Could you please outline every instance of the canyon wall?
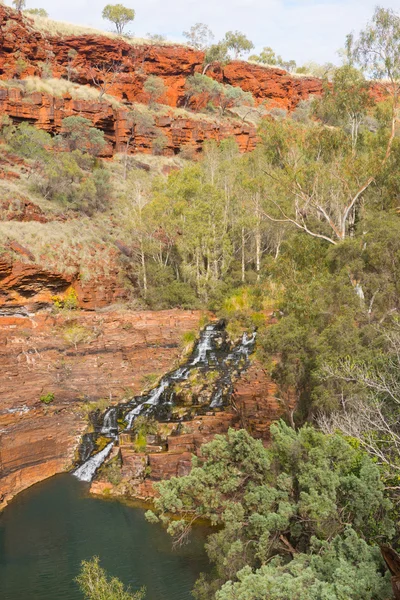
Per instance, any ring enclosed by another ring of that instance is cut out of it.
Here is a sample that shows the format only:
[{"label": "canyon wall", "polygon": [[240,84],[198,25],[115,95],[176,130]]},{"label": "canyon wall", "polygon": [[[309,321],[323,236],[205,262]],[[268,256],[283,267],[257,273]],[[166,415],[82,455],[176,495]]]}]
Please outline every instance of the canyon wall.
[{"label": "canyon wall", "polygon": [[[70,316],[39,313],[30,317],[0,317],[0,361],[2,373],[0,380],[0,507],[21,490],[47,477],[71,467],[81,435],[89,427],[83,406],[105,398],[110,403],[130,398],[142,390],[146,376],[160,375],[172,368],[180,353],[180,343],[185,332],[198,329],[200,312],[171,310],[156,312],[89,313],[82,311]],[[48,406],[42,402],[41,397],[54,393],[54,399]]]},{"label": "canyon wall", "polygon": [[[136,45],[121,38],[98,35],[60,36],[44,35],[35,29],[31,18],[0,5],[0,80],[8,81],[11,87],[0,87],[0,114],[7,114],[16,122],[26,121],[52,133],[60,132],[62,118],[79,115],[88,119],[98,128],[104,131],[109,143],[104,156],[125,150],[129,132],[127,115],[131,103],[149,103],[149,97],[144,88],[145,81],[151,75],[162,77],[167,92],[159,101],[172,109],[155,116],[155,131],[166,135],[167,145],[163,153],[170,155],[176,154],[187,145],[198,152],[205,140],[214,139],[218,141],[234,136],[242,152],[254,150],[257,130],[254,125],[237,118],[213,117],[186,112],[183,116],[172,111],[185,103],[185,84],[189,76],[202,71],[204,53],[182,45]],[[212,65],[206,74],[223,83],[238,86],[252,93],[257,103],[267,103],[269,108],[278,107],[290,110],[309,95],[322,93],[322,84],[319,79],[307,77],[294,77],[281,69],[265,67],[240,61],[233,61],[226,66]],[[18,87],[18,81],[30,76],[41,77],[44,64],[54,79],[67,78],[73,73],[73,82],[94,87],[94,81],[108,82],[107,93],[121,103],[113,106],[108,101],[78,100],[66,94],[62,97],[55,97],[48,93],[26,93]],[[152,152],[153,133],[136,135],[129,152]],[[118,77],[113,77],[106,69],[113,64],[118,66]],[[71,61],[71,50],[76,53]]]},{"label": "canyon wall", "polygon": [[[15,123],[27,122],[53,134],[60,133],[63,118],[74,116],[81,116],[91,121],[96,128],[104,131],[108,144],[101,156],[110,157],[116,152],[124,152],[127,147],[127,141],[130,135],[128,120],[128,108],[114,108],[107,102],[97,102],[73,99],[69,96],[57,98],[48,94],[37,92],[25,95],[18,87],[0,88],[0,115],[5,114],[12,118]],[[152,146],[155,136],[161,133],[166,136],[166,146],[162,153],[173,156],[186,146],[190,146],[196,151],[200,150],[204,141],[213,139],[219,141],[233,136],[236,140],[241,152],[246,152],[254,149],[256,141],[256,130],[254,125],[231,119],[215,120],[197,114],[180,116],[172,111],[166,114],[155,114],[155,131],[142,132],[135,136],[134,143],[128,146],[129,153],[152,153]]]}]

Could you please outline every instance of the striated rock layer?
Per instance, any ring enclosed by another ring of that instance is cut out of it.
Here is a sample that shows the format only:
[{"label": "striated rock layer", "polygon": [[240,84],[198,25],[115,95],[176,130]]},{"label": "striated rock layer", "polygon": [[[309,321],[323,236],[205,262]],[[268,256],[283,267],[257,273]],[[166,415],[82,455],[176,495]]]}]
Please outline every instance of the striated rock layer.
[{"label": "striated rock layer", "polygon": [[[30,318],[16,317],[0,317],[0,362],[2,373],[0,380],[0,506],[6,503],[21,490],[45,478],[70,467],[81,435],[88,425],[82,411],[83,404],[106,398],[110,402],[132,397],[142,390],[144,376],[151,374],[162,374],[172,368],[180,353],[179,344],[185,332],[198,329],[200,312],[171,310],[158,312],[118,313],[97,313],[79,312],[73,317],[40,313]],[[39,400],[47,394],[54,394],[54,400],[48,406]]]},{"label": "striated rock layer", "polygon": [[[188,77],[203,70],[204,53],[182,45],[133,45],[121,38],[98,35],[62,36],[44,35],[35,29],[32,19],[0,4],[0,79],[9,81],[23,79],[29,76],[41,77],[44,64],[54,79],[71,77],[77,84],[94,86],[94,81],[106,83],[106,91],[123,104],[148,103],[150,99],[144,88],[145,80],[152,75],[163,78],[166,91],[160,102],[175,108],[185,104],[185,85]],[[108,102],[75,100],[69,96],[57,97],[43,93],[24,94],[18,87],[0,88],[0,114],[7,114],[16,122],[26,121],[52,133],[60,132],[62,118],[75,115],[83,116],[104,132],[109,143],[104,155],[109,156],[125,149],[129,133],[126,121],[128,109],[121,104],[120,108],[111,106]],[[252,93],[257,103],[266,102],[269,107],[279,107],[292,111],[301,100],[313,94],[322,94],[322,80],[306,77],[294,77],[281,69],[264,67],[242,61],[233,61],[225,66],[215,64],[208,69],[207,74],[221,82],[240,87]],[[181,117],[172,112],[167,115],[156,115],[156,131],[163,133],[167,139],[165,154],[174,154],[187,144],[199,151],[203,142],[210,139],[221,140],[234,135],[242,152],[251,151],[255,144],[255,129],[253,125],[229,119],[214,120],[199,116]],[[130,152],[151,152],[155,132],[138,136],[129,148]],[[109,72],[117,65],[118,76]],[[71,60],[71,50],[76,53]]]},{"label": "striated rock layer", "polygon": [[79,279],[78,267],[74,274],[59,273],[47,270],[34,262],[34,258],[29,249],[14,241],[9,243],[9,249],[16,254],[29,260],[30,262],[12,258],[6,253],[0,255],[0,314],[19,314],[26,315],[48,306],[52,306],[56,298],[62,299],[70,293],[76,294],[78,306],[88,310],[93,310],[104,307],[125,299],[127,294],[118,279],[118,264],[116,259],[114,269],[108,276],[84,282]]},{"label": "striated rock layer", "polygon": [[[149,102],[143,86],[148,76],[153,75],[162,77],[167,88],[166,96],[160,101],[173,107],[180,106],[185,94],[184,88],[187,77],[203,70],[204,53],[183,45],[133,45],[121,38],[98,35],[62,36],[45,36],[34,29],[32,20],[5,6],[0,6],[0,42],[3,51],[0,57],[0,79],[11,79],[15,77],[40,76],[43,62],[50,64],[53,77],[67,77],[68,67],[73,68],[74,78],[78,83],[93,85],[93,75],[101,73],[103,64],[118,64],[120,72],[107,91],[118,99],[134,102]],[[240,61],[233,61],[225,66],[213,66],[206,72],[209,76],[251,92],[258,101],[273,100],[283,108],[291,109],[311,94],[322,94],[322,80],[310,77],[293,77],[282,69],[265,67]],[[77,52],[72,62],[69,56],[71,49]],[[21,60],[25,65],[21,71]]]},{"label": "striated rock layer", "polygon": [[[73,99],[69,96],[56,98],[48,94],[36,92],[25,96],[19,88],[0,88],[0,114],[6,114],[17,123],[25,121],[53,134],[60,133],[63,119],[70,116],[81,116],[91,121],[95,127],[104,131],[108,143],[102,155],[106,157],[112,156],[114,152],[125,152],[128,139],[131,135],[127,121],[128,115],[128,107],[114,108],[108,103]],[[219,141],[231,137],[235,138],[241,151],[246,152],[254,149],[256,141],[256,131],[254,125],[226,119],[218,121],[195,115],[191,118],[177,116],[172,112],[166,115],[155,115],[155,131],[144,132],[134,137],[134,142],[128,145],[129,153],[151,153],[155,135],[161,133],[166,137],[166,147],[164,154],[173,155],[189,144],[195,151],[200,150],[204,141],[213,139]]]}]

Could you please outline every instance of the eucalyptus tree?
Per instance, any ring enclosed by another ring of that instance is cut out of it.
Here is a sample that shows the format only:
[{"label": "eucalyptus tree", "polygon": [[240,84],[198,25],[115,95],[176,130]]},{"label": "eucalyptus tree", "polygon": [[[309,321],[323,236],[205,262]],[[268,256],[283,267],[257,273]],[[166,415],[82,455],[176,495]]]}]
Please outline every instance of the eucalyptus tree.
[{"label": "eucalyptus tree", "polygon": [[116,31],[119,35],[122,35],[127,24],[133,21],[135,17],[135,10],[128,8],[121,4],[109,4],[104,7],[102,14],[102,18],[109,21],[115,25]]}]

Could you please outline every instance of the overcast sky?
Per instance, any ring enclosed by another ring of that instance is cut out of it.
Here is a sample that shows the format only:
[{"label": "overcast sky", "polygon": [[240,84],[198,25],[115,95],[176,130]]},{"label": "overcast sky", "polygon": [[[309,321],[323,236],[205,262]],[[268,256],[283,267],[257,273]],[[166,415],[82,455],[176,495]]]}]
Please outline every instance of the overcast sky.
[{"label": "overcast sky", "polygon": [[[239,30],[245,33],[254,43],[258,52],[264,46],[270,46],[286,60],[295,59],[298,64],[313,60],[317,62],[339,62],[337,50],[343,46],[346,34],[353,30],[357,31],[370,19],[376,4],[392,8],[400,13],[400,0],[394,0],[390,2],[375,0],[27,0],[27,8],[42,7],[47,10],[51,18],[103,29],[110,29],[110,25],[102,20],[101,15],[104,4],[121,2],[136,11],[136,18],[130,29],[139,37],[145,37],[147,32],[165,35],[169,40],[182,41],[182,32],[198,21],[209,25],[217,38],[221,38],[227,30]],[[10,5],[12,0],[5,0]]]}]

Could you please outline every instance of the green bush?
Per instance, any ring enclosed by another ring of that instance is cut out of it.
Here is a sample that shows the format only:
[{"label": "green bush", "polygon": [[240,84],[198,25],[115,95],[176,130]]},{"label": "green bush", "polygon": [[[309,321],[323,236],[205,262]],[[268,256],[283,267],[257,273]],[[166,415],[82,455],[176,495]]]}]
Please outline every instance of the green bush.
[{"label": "green bush", "polygon": [[41,395],[40,398],[40,402],[47,405],[53,402],[55,398],[55,394],[53,393],[46,393],[48,394]]}]

